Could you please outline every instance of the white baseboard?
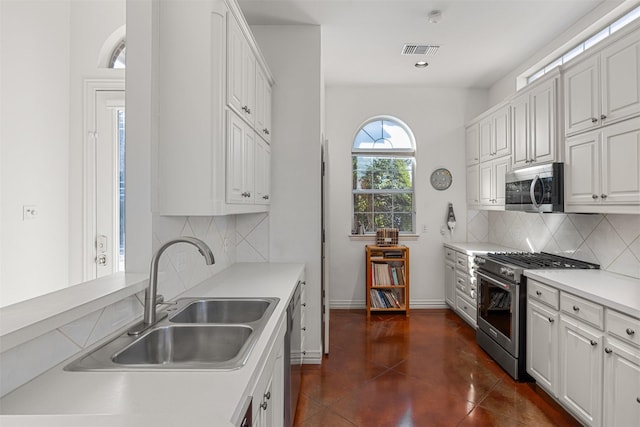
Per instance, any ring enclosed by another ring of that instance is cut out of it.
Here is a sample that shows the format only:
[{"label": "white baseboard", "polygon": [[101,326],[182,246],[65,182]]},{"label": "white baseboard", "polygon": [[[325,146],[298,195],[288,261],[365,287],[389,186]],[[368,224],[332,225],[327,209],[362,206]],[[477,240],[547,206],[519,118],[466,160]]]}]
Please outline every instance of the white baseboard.
[{"label": "white baseboard", "polygon": [[[444,300],[418,300],[412,299],[410,302],[410,309],[436,309],[449,308]],[[331,309],[366,309],[365,300],[332,300],[329,305]]]},{"label": "white baseboard", "polygon": [[318,365],[322,364],[322,358],[323,356],[321,351],[319,350],[305,350],[304,360],[304,364],[313,365]]}]

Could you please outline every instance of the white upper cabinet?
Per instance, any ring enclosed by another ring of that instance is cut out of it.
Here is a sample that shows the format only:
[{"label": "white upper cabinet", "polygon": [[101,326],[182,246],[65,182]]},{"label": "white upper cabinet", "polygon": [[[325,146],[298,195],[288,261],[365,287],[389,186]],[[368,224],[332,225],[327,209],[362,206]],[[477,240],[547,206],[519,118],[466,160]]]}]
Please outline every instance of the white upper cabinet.
[{"label": "white upper cabinet", "polygon": [[255,179],[254,183],[255,197],[255,204],[270,204],[271,182],[271,150],[269,144],[260,138],[256,138],[255,151]]},{"label": "white upper cabinet", "polygon": [[597,54],[589,56],[574,65],[567,67],[564,76],[565,132],[569,135],[588,130],[629,118],[640,114],[640,32],[636,31],[612,44]]},{"label": "white upper cabinet", "polygon": [[[268,211],[268,199],[256,199],[256,181],[259,175],[261,198],[270,192],[266,178],[271,166],[264,163],[271,158],[257,148],[258,136],[265,137],[261,130],[270,128],[272,77],[236,2],[232,0],[218,0],[210,2],[159,2],[159,37],[162,42],[158,47],[158,120],[157,177],[157,197],[154,203],[154,211],[162,215],[222,215]],[[261,108],[257,107],[256,85],[259,81],[262,86]],[[255,131],[256,122],[254,118],[261,110],[260,133]],[[260,70],[260,79],[256,75],[256,70]]]},{"label": "white upper cabinet", "polygon": [[270,142],[271,138],[271,113],[272,91],[271,84],[263,70],[259,66],[256,69],[256,96],[255,119],[255,130],[266,142]]},{"label": "white upper cabinet", "polygon": [[511,157],[505,157],[486,162],[480,163],[479,178],[480,204],[487,210],[504,210],[505,198],[505,176],[507,171],[510,170]]},{"label": "white upper cabinet", "polygon": [[510,116],[510,106],[507,104],[496,108],[487,116],[479,121],[479,137],[480,161],[485,161],[511,154],[511,139]]},{"label": "white upper cabinet", "polygon": [[466,162],[467,166],[478,164],[480,159],[479,154],[479,126],[476,122],[466,128]]},{"label": "white upper cabinet", "polygon": [[640,117],[604,127],[602,129],[574,136],[567,139],[565,149],[565,203],[567,212],[640,213],[640,132]]},{"label": "white upper cabinet", "polygon": [[511,101],[513,150],[512,157],[513,162],[512,167],[517,168],[543,163],[548,163],[556,160],[557,122],[557,97],[558,73],[553,77],[536,83]]}]

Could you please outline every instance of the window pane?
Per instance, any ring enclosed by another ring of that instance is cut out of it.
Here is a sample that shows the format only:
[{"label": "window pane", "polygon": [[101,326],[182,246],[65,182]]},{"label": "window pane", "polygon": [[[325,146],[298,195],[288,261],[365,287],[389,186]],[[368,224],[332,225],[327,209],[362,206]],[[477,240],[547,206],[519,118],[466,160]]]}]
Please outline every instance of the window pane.
[{"label": "window pane", "polygon": [[545,74],[545,72],[544,68],[543,68],[529,77],[528,79],[528,83],[531,83],[541,77]]},{"label": "window pane", "polygon": [[413,193],[401,193],[399,194],[395,194],[392,196],[393,208],[394,213],[407,213],[411,214],[413,211]]},{"label": "window pane", "polygon": [[384,213],[392,211],[392,195],[388,194],[375,194],[374,197],[374,205],[373,203],[375,213]]},{"label": "window pane", "polygon": [[387,119],[379,119],[366,123],[363,127],[357,134],[354,140],[353,148],[360,150],[369,150],[376,149],[384,150],[401,149],[405,150],[408,149],[413,150],[414,146],[411,137],[407,131],[400,123]]},{"label": "window pane", "polygon": [[354,194],[354,213],[365,213],[373,211],[373,195],[369,194]]},{"label": "window pane", "polygon": [[583,43],[581,43],[573,49],[565,54],[564,54],[562,58],[563,64],[565,64],[578,55],[584,51],[584,48]]},{"label": "window pane", "polygon": [[374,216],[374,222],[376,229],[381,228],[391,228],[393,227],[392,220],[392,214],[388,213],[376,213]]},{"label": "window pane", "polygon": [[404,214],[394,214],[394,228],[398,228],[400,232],[413,232],[412,215],[413,214],[408,213]]},{"label": "window pane", "polygon": [[373,213],[358,213],[354,215],[354,231],[357,232],[360,224],[364,226],[366,232],[370,232],[374,231],[373,222]]},{"label": "window pane", "polygon": [[636,19],[640,18],[640,7],[636,8],[621,18],[616,21],[610,26],[611,30],[610,29],[611,34],[619,30],[630,23]]},{"label": "window pane", "polygon": [[545,67],[544,71],[546,73],[550,71],[554,68],[559,66],[562,65],[562,58],[557,58],[557,59],[546,66]]},{"label": "window pane", "polygon": [[606,28],[585,41],[584,46],[585,50],[586,50],[603,40],[605,38],[609,36],[609,29],[608,27]]}]

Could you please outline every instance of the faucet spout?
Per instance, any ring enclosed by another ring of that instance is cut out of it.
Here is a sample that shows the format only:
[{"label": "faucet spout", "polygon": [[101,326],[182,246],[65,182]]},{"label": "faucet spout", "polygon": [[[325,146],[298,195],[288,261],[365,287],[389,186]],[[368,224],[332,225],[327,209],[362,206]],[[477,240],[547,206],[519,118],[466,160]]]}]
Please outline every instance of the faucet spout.
[{"label": "faucet spout", "polygon": [[215,263],[214,255],[208,245],[200,239],[193,237],[180,237],[168,241],[161,246],[152,257],[150,268],[149,284],[145,292],[145,300],[143,326],[148,327],[156,322],[157,288],[157,281],[159,261],[161,256],[166,249],[176,243],[188,243],[195,246],[205,259],[206,265],[211,265]]}]

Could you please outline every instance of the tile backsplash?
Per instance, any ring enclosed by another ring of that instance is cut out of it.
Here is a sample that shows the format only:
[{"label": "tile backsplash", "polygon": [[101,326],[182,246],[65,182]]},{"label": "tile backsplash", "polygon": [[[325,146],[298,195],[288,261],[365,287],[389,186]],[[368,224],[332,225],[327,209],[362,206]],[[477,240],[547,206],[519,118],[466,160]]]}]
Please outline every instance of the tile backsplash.
[{"label": "tile backsplash", "polygon": [[[169,247],[160,259],[158,290],[167,299],[171,299],[237,262],[266,262],[269,258],[268,213],[215,217],[168,217],[153,215],[153,247],[154,251],[167,241],[178,236],[193,236],[205,241],[213,251],[216,263],[208,267],[198,252],[192,245],[179,244]],[[61,362],[141,317],[143,312],[144,291],[122,300],[0,354],[0,397],[12,391]]]},{"label": "tile backsplash", "polygon": [[485,211],[469,210],[467,217],[467,240],[471,242],[491,242],[524,251],[544,251],[600,264],[601,269],[633,277],[640,278],[640,215],[626,214],[566,214],[562,213],[544,214],[504,211]]}]

